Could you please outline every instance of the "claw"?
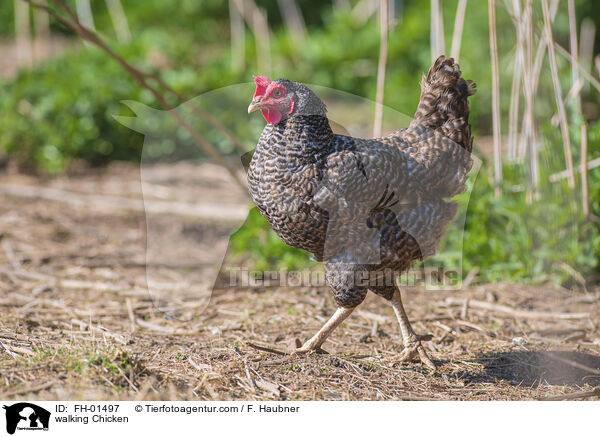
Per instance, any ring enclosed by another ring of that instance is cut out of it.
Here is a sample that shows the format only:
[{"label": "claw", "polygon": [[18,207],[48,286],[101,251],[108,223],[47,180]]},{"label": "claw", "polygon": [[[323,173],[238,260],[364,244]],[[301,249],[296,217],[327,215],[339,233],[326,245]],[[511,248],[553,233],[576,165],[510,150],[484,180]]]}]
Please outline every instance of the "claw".
[{"label": "claw", "polygon": [[296,355],[297,356],[301,355],[316,354],[329,354],[328,352],[321,348],[300,347],[300,348],[295,349],[291,354],[292,356]]},{"label": "claw", "polygon": [[300,340],[296,338],[295,341],[295,349],[291,353],[292,357],[294,355],[299,356],[297,355],[314,354],[327,354],[329,353],[318,346],[316,347],[309,341],[305,342],[307,343],[302,344]]},{"label": "claw", "polygon": [[[422,345],[420,339],[415,339],[415,340],[405,345],[404,349],[401,354],[399,358],[399,362],[405,362],[412,361],[417,355],[422,363],[433,372],[437,371],[437,367],[429,357]],[[422,338],[428,336],[418,336]]]}]

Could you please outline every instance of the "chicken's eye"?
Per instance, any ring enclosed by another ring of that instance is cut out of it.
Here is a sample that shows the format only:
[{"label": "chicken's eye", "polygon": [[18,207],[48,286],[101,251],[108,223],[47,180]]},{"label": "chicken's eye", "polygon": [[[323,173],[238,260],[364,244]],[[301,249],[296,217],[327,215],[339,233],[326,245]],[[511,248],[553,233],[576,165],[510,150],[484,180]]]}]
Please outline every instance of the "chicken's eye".
[{"label": "chicken's eye", "polygon": [[275,97],[281,97],[282,93],[281,89],[275,89],[272,94],[274,98]]}]

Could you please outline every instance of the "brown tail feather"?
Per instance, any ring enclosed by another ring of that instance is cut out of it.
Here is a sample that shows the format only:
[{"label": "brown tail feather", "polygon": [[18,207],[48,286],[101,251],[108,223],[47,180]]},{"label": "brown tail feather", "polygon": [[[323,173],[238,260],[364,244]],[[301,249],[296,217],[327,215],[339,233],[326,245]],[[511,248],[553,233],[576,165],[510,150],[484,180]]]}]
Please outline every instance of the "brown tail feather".
[{"label": "brown tail feather", "polygon": [[472,152],[472,144],[471,129],[468,122],[469,112],[469,106],[468,97],[476,93],[476,84],[470,80],[462,79],[459,67],[451,57],[447,59],[441,55],[435,62],[421,82],[421,96],[411,127],[423,127],[435,130],[468,150]]}]

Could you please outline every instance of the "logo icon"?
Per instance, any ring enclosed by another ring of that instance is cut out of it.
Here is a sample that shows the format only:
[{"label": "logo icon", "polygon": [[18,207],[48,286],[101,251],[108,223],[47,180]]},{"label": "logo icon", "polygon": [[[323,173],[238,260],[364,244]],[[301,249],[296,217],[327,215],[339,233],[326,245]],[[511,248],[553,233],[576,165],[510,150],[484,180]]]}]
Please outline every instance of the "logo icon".
[{"label": "logo icon", "polygon": [[17,403],[10,406],[2,406],[6,411],[6,427],[8,434],[14,434],[16,430],[48,430],[51,413],[45,409],[34,404],[22,402],[23,403]]}]

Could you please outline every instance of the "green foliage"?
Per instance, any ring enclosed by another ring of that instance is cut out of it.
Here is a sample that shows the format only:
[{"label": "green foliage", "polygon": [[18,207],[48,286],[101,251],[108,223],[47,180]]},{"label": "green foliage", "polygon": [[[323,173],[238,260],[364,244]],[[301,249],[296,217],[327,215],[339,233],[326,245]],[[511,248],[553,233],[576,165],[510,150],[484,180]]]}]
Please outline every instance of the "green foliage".
[{"label": "green foliage", "polygon": [[[593,225],[585,222],[572,196],[564,186],[542,187],[539,200],[527,204],[525,192],[505,193],[501,199],[495,198],[488,174],[484,171],[479,177],[473,191],[471,200],[468,205],[463,243],[463,268],[466,273],[475,267],[479,267],[481,275],[488,280],[497,281],[509,278],[523,280],[536,280],[552,278],[562,282],[571,276],[568,266],[582,273],[589,273],[598,263],[593,254],[595,241],[589,237],[594,235],[598,244],[598,229],[593,230]],[[449,240],[461,237],[460,233],[449,233]]]},{"label": "green foliage", "polygon": [[252,208],[245,222],[239,230],[231,236],[230,245],[233,257],[243,261],[248,261],[252,269],[259,271],[269,271],[277,269],[298,270],[310,265],[310,254],[304,251],[290,247],[281,241],[277,235],[272,231],[267,221],[256,208]]},{"label": "green foliage", "polygon": [[95,50],[89,49],[79,53],[73,53],[46,63],[35,71],[23,71],[0,96],[0,111],[4,114],[0,121],[0,148],[15,156],[23,164],[53,173],[63,170],[72,158],[85,159],[95,164],[104,163],[111,159],[121,159],[139,155],[142,139],[140,135],[132,134],[112,120],[111,115],[120,111],[119,99],[136,95],[141,99],[145,98],[130,78],[122,73],[117,65],[107,62],[104,55]]},{"label": "green foliage", "polygon": [[[4,116],[0,120],[0,149],[11,155],[24,166],[50,173],[63,171],[73,159],[83,159],[94,165],[103,164],[111,160],[139,160],[144,137],[114,121],[113,115],[130,115],[120,102],[124,100],[133,100],[156,106],[156,102],[150,92],[141,88],[122,68],[117,62],[95,47],[86,47],[76,51],[72,51],[51,60],[32,70],[22,70],[15,79],[8,83],[0,83],[3,92],[0,96],[0,110]],[[168,53],[185,63],[186,43],[154,29],[144,33],[131,45],[117,46],[118,53],[127,60],[150,59],[162,53]],[[192,68],[182,66],[165,75],[165,79],[176,89],[186,95],[194,95],[197,89],[219,86],[211,77],[199,77]],[[229,76],[224,67],[217,67],[221,78]]]},{"label": "green foliage", "polygon": [[[598,224],[589,221],[583,216],[581,206],[581,188],[579,176],[574,190],[568,187],[566,179],[555,183],[548,182],[550,174],[564,170],[562,139],[554,126],[546,124],[541,127],[545,145],[541,154],[539,199],[528,203],[523,184],[527,177],[521,164],[515,163],[505,165],[503,169],[504,181],[502,199],[495,198],[489,166],[484,166],[476,181],[470,198],[461,195],[456,199],[467,212],[463,244],[463,268],[465,272],[479,266],[479,274],[488,280],[500,280],[508,277],[521,280],[541,280],[550,278],[562,283],[571,283],[576,275],[573,270],[586,277],[600,268],[600,229]],[[600,211],[600,169],[596,168],[589,172],[590,205],[592,213],[597,215]],[[600,153],[600,122],[590,125],[588,156],[598,157]],[[445,248],[460,247],[460,233],[450,233]],[[580,143],[580,128],[574,123],[572,137],[575,145]],[[573,153],[576,164],[580,160],[579,153]],[[518,187],[517,191],[511,193],[511,187]]]}]

